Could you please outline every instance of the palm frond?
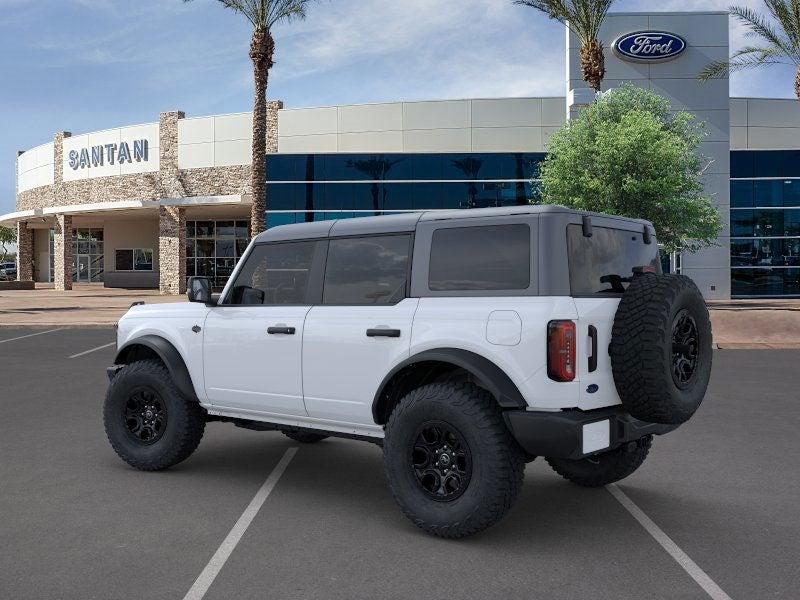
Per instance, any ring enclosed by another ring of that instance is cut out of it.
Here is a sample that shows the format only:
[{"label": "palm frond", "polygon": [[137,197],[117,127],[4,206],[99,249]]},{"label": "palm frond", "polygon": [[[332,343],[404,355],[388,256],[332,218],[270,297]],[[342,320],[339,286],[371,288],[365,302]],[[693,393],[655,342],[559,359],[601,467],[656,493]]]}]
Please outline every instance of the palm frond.
[{"label": "palm frond", "polygon": [[[730,13],[741,21],[748,29],[747,35],[751,37],[760,37],[770,45],[781,52],[796,64],[800,64],[800,52],[797,46],[793,44],[788,37],[777,30],[766,18],[747,7],[740,7],[734,6],[730,8]],[[782,30],[784,25],[779,22]]]},{"label": "palm frond", "polygon": [[766,65],[788,63],[789,59],[779,49],[773,48],[751,47],[745,47],[735,52],[728,61],[715,61],[711,63],[702,70],[698,76],[699,79],[705,81],[710,79],[721,78],[726,76],[732,72]]},{"label": "palm frond", "polygon": [[615,0],[514,0],[514,4],[532,7],[543,12],[551,18],[565,24],[582,43],[586,43],[597,40],[602,23]]}]

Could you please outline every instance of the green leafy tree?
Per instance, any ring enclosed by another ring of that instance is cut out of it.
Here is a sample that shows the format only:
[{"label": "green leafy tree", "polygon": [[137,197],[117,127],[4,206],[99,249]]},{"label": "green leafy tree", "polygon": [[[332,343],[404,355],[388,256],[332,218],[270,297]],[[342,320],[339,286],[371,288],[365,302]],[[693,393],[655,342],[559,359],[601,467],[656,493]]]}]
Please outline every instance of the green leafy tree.
[{"label": "green leafy tree", "polygon": [[696,123],[693,116],[686,112],[670,113],[670,102],[654,93],[628,84],[602,94],[595,103],[582,111],[578,118],[567,123],[550,138],[547,156],[541,168],[541,201],[580,209],[649,220],[654,224],[659,242],[666,251],[693,251],[714,244],[721,227],[720,215],[708,198],[703,196],[702,175],[709,162],[697,152],[704,134],[703,124]]},{"label": "green leafy tree", "polygon": [[558,21],[567,26],[570,30],[581,42],[580,55],[580,65],[583,80],[593,89],[599,92],[605,74],[603,44],[598,38],[601,26],[614,0],[514,0],[514,4],[532,7],[544,13],[550,18]]},{"label": "green leafy tree", "polygon": [[251,235],[253,236],[265,230],[266,190],[266,166],[265,161],[267,124],[266,113],[266,96],[269,72],[274,63],[275,42],[272,33],[273,27],[281,22],[305,18],[307,6],[314,0],[217,0],[226,8],[236,11],[247,19],[253,28],[249,55],[253,63],[255,92],[253,116],[252,167],[252,185],[253,203],[251,209]]},{"label": "green leafy tree", "polygon": [[747,7],[733,6],[729,9],[730,13],[745,25],[747,32],[747,36],[758,40],[758,44],[745,46],[733,53],[729,60],[712,62],[698,75],[701,80],[723,77],[729,72],[775,64],[791,64],[796,68],[795,85],[795,95],[800,100],[800,0],[764,0],[770,17],[768,18]]},{"label": "green leafy tree", "polygon": [[16,232],[14,229],[0,226],[0,250],[2,250],[2,256],[1,254],[0,262],[6,262],[8,255],[8,246],[16,242]]}]

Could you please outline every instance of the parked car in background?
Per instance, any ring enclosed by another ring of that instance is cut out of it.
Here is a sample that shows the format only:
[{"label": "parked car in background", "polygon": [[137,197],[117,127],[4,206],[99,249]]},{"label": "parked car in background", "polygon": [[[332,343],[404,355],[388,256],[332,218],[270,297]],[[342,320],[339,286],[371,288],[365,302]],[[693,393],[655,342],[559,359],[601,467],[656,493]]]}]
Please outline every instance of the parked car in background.
[{"label": "parked car in background", "polygon": [[17,275],[17,270],[16,263],[12,262],[4,262],[0,264],[0,281],[6,281],[15,280]]}]

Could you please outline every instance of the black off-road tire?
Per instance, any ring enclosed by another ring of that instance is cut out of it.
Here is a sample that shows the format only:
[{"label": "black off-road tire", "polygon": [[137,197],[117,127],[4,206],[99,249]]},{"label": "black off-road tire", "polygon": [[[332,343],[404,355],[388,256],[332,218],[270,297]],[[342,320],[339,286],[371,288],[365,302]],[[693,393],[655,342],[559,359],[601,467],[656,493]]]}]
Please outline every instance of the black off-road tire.
[{"label": "black off-road tire", "polygon": [[[614,381],[623,405],[634,417],[649,422],[665,424],[680,424],[688,420],[698,408],[704,397],[710,377],[712,361],[712,336],[709,315],[702,295],[692,280],[682,275],[641,274],[635,276],[622,297],[615,316],[609,350]],[[692,344],[675,343],[673,338],[690,339],[680,335],[684,324],[694,331]],[[683,366],[676,376],[676,360]],[[690,370],[691,374],[685,381],[680,381]],[[689,369],[684,365],[694,365]]]},{"label": "black off-road tire", "polygon": [[315,443],[330,437],[326,435],[302,430],[282,430],[282,433],[289,438],[300,443]]},{"label": "black off-road tire", "polygon": [[[515,502],[523,484],[525,459],[523,451],[509,433],[495,400],[487,391],[469,382],[464,381],[427,384],[414,390],[400,400],[389,417],[383,446],[385,471],[393,497],[405,515],[416,525],[428,533],[445,538],[461,538],[478,532],[500,521]],[[423,487],[415,472],[413,455],[420,430],[431,426],[442,426],[458,434],[470,456],[470,476],[457,497],[450,499],[435,499]]]},{"label": "black off-road tire", "polygon": [[608,452],[577,460],[546,458],[547,463],[552,467],[554,471],[566,479],[578,485],[585,487],[600,487],[621,480],[633,473],[644,461],[648,454],[652,441],[652,436],[648,435]]},{"label": "black off-road tire", "polygon": [[[104,405],[104,424],[107,437],[116,453],[128,464],[141,471],[154,471],[166,469],[188,458],[198,446],[204,433],[206,414],[196,401],[185,398],[172,380],[165,366],[158,360],[142,360],[126,365],[115,376],[109,386]],[[131,395],[137,390],[146,390],[149,396],[156,394],[166,411],[165,424],[157,440],[151,443],[144,443],[129,430],[126,420],[126,407],[131,400]]]}]

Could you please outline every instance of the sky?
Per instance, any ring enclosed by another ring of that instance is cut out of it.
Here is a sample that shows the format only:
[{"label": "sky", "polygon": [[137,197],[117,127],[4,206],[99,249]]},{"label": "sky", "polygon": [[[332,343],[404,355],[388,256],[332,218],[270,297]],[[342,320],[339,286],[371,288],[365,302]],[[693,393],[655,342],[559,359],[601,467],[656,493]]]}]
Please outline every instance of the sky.
[{"label": "sky", "polygon": [[[250,26],[244,18],[213,0],[0,0],[0,214],[14,211],[16,152],[50,141],[56,131],[67,130],[75,134],[126,125],[157,121],[159,112],[180,109],[190,116],[249,111],[252,105],[252,72],[248,53]],[[309,7],[307,20],[277,27],[275,64],[270,74],[268,96],[293,107],[400,100],[516,96],[556,96],[565,95],[565,27],[530,8],[513,5],[511,0],[318,0]],[[793,71],[783,66],[733,75],[731,95],[793,97]],[[729,0],[660,0],[658,10],[725,10]],[[653,10],[653,0],[617,0],[614,11]],[[741,47],[745,39],[737,26],[731,33],[731,48]],[[746,4],[763,11],[761,0],[744,0]]]}]

